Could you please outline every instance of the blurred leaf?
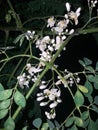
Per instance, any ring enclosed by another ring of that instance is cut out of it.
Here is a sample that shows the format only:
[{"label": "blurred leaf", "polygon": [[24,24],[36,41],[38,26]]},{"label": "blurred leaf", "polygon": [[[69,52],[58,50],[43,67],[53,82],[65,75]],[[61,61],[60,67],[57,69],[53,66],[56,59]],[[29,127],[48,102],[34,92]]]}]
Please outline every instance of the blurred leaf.
[{"label": "blurred leaf", "polygon": [[14,120],[10,117],[5,121],[4,126],[4,128],[7,130],[14,130],[15,128],[15,124]]},{"label": "blurred leaf", "polygon": [[35,118],[37,119],[33,120],[33,122],[32,122],[35,127],[39,129],[42,123],[42,120],[39,118]]},{"label": "blurred leaf", "polygon": [[7,114],[8,113],[8,109],[2,109],[4,110],[0,110],[0,119],[4,118]]},{"label": "blurred leaf", "polygon": [[98,107],[96,105],[92,105],[92,108],[96,111],[94,112],[98,113]]},{"label": "blurred leaf", "polygon": [[77,90],[74,97],[74,101],[77,107],[79,107],[84,104],[84,97],[82,93],[78,90]]},{"label": "blurred leaf", "polygon": [[84,86],[82,85],[78,85],[79,90],[84,93],[88,93],[88,89]]},{"label": "blurred leaf", "polygon": [[98,62],[97,60],[96,66],[95,70],[96,69],[97,72],[98,70]]},{"label": "blurred leaf", "polygon": [[14,95],[14,100],[17,105],[21,107],[25,107],[26,105],[26,100],[23,94],[21,93],[17,90]]},{"label": "blurred leaf", "polygon": [[75,117],[75,123],[78,127],[82,127],[83,125],[83,120],[81,118],[77,117]]},{"label": "blurred leaf", "polygon": [[78,130],[78,129],[75,125],[71,127],[70,130]]},{"label": "blurred leaf", "polygon": [[4,88],[2,84],[0,82],[0,92],[4,90]]},{"label": "blurred leaf", "polygon": [[15,44],[20,41],[23,36],[24,38],[23,34],[20,35],[12,42],[15,43]]},{"label": "blurred leaf", "polygon": [[68,127],[72,125],[74,121],[74,117],[70,117],[70,119],[69,117],[65,123],[65,126]]},{"label": "blurred leaf", "polygon": [[84,58],[84,63],[87,65],[91,65],[92,63],[93,62],[89,59],[85,57]]},{"label": "blurred leaf", "polygon": [[94,82],[97,83],[98,83],[98,75],[95,75]]},{"label": "blurred leaf", "polygon": [[42,130],[48,130],[49,126],[48,123],[43,123],[41,129]]},{"label": "blurred leaf", "polygon": [[49,123],[49,128],[52,129],[56,128],[55,127],[55,126],[53,122],[47,119],[48,125]]},{"label": "blurred leaf", "polygon": [[87,128],[87,127],[89,123],[89,117],[88,119],[84,121],[83,128]]},{"label": "blurred leaf", "polygon": [[8,90],[4,90],[0,92],[0,101],[8,99],[12,94],[12,89],[6,89]]},{"label": "blurred leaf", "polygon": [[94,67],[88,66],[85,68],[88,70],[92,73],[94,73],[96,71],[92,68]]},{"label": "blurred leaf", "polygon": [[0,109],[5,109],[9,107],[10,103],[10,99],[6,100],[5,100],[1,102],[0,103]]},{"label": "blurred leaf", "polygon": [[98,89],[98,83],[94,83],[94,88],[97,89]]},{"label": "blurred leaf", "polygon": [[89,111],[84,111],[81,116],[81,119],[86,120],[89,116]]},{"label": "blurred leaf", "polygon": [[95,96],[94,101],[95,104],[98,105],[98,96]]},{"label": "blurred leaf", "polygon": [[96,126],[94,121],[92,120],[90,120],[90,122],[88,126],[88,130],[98,130],[98,126]]},{"label": "blurred leaf", "polygon": [[79,60],[79,62],[84,68],[86,66],[84,62],[81,60]]},{"label": "blurred leaf", "polygon": [[54,122],[57,129],[61,128],[60,127],[60,124],[55,120]]},{"label": "blurred leaf", "polygon": [[92,75],[88,75],[87,77],[90,82],[94,82],[95,81],[95,77]]},{"label": "blurred leaf", "polygon": [[27,130],[27,126],[26,126],[21,129],[23,130]]},{"label": "blurred leaf", "polygon": [[91,83],[87,80],[86,81],[84,85],[88,90],[88,93],[84,95],[86,96],[91,95],[93,91],[93,87]]}]

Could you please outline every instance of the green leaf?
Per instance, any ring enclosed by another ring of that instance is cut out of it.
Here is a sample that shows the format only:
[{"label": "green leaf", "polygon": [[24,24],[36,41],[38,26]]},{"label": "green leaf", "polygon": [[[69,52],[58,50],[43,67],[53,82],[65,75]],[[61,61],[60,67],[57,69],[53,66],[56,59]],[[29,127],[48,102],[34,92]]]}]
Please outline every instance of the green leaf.
[{"label": "green leaf", "polygon": [[84,95],[86,96],[91,95],[93,91],[93,87],[91,83],[87,80],[84,85],[88,90],[88,93]]},{"label": "green leaf", "polygon": [[96,105],[92,105],[92,107],[97,114],[98,112],[98,107]]},{"label": "green leaf", "polygon": [[33,125],[37,128],[39,129],[42,123],[42,120],[40,118],[36,118],[33,122]]},{"label": "green leaf", "polygon": [[54,122],[57,129],[61,128],[60,127],[60,124],[55,120]]},{"label": "green leaf", "polygon": [[7,130],[14,130],[15,128],[15,124],[14,120],[10,117],[9,117],[4,124],[4,128]]},{"label": "green leaf", "polygon": [[14,100],[17,105],[21,107],[25,107],[26,105],[26,101],[24,95],[17,90],[14,95]]},{"label": "green leaf", "polygon": [[98,126],[96,126],[94,121],[92,120],[90,120],[90,122],[88,126],[88,130],[98,130]]},{"label": "green leaf", "polygon": [[23,34],[19,35],[13,42],[14,43],[16,44],[16,43],[20,41],[20,40],[23,36]]},{"label": "green leaf", "polygon": [[0,119],[4,118],[7,114],[8,113],[8,109],[2,109],[4,110],[0,110]]},{"label": "green leaf", "polygon": [[94,82],[97,83],[98,83],[98,75],[95,75]]},{"label": "green leaf", "polygon": [[88,75],[87,77],[90,82],[94,82],[95,81],[95,77],[92,75]]},{"label": "green leaf", "polygon": [[65,123],[65,126],[68,127],[72,125],[74,121],[74,119],[75,118],[71,117],[70,118],[69,117]]},{"label": "green leaf", "polygon": [[7,89],[9,90],[4,90],[0,92],[0,101],[8,99],[12,94],[12,89]]},{"label": "green leaf", "polygon": [[81,116],[81,119],[86,120],[89,116],[89,111],[84,111]]},{"label": "green leaf", "polygon": [[42,130],[48,130],[49,126],[48,123],[43,123],[41,129]]},{"label": "green leaf", "polygon": [[94,102],[93,101],[93,97],[90,95],[87,96],[90,103]]},{"label": "green leaf", "polygon": [[27,126],[26,126],[21,129],[23,130],[27,130]]},{"label": "green leaf", "polygon": [[82,127],[83,125],[83,120],[81,118],[77,117],[75,117],[75,123],[78,127]]},{"label": "green leaf", "polygon": [[0,82],[0,92],[4,90],[4,88],[2,84]]},{"label": "green leaf", "polygon": [[98,83],[94,83],[94,88],[98,90]]},{"label": "green leaf", "polygon": [[82,85],[78,85],[79,90],[84,93],[88,93],[88,89],[84,86]]},{"label": "green leaf", "polygon": [[92,73],[94,73],[96,71],[92,68],[94,67],[88,66],[85,68],[88,70]]},{"label": "green leaf", "polygon": [[10,99],[6,100],[5,100],[1,102],[0,103],[0,109],[5,109],[9,107],[10,103]]},{"label": "green leaf", "polygon": [[47,119],[48,125],[49,123],[49,128],[52,129],[56,128],[55,127],[55,126],[53,122]]},{"label": "green leaf", "polygon": [[91,65],[92,63],[93,62],[89,59],[85,57],[84,56],[84,61],[86,65]]},{"label": "green leaf", "polygon": [[98,96],[95,96],[94,101],[95,104],[98,105]]},{"label": "green leaf", "polygon": [[97,60],[96,66],[95,70],[96,69],[97,72],[98,70],[98,62]]},{"label": "green leaf", "polygon": [[19,45],[21,46],[25,38],[24,35],[22,38],[21,36],[20,43]]},{"label": "green leaf", "polygon": [[84,62],[81,60],[79,60],[79,62],[84,68],[86,66]]},{"label": "green leaf", "polygon": [[70,130],[78,130],[78,129],[75,125],[71,127]]},{"label": "green leaf", "polygon": [[81,107],[79,106],[83,105],[84,101],[84,97],[82,93],[78,90],[77,90],[74,97],[74,101],[77,107]]},{"label": "green leaf", "polygon": [[87,128],[87,127],[89,123],[89,117],[88,119],[84,121],[83,128]]}]

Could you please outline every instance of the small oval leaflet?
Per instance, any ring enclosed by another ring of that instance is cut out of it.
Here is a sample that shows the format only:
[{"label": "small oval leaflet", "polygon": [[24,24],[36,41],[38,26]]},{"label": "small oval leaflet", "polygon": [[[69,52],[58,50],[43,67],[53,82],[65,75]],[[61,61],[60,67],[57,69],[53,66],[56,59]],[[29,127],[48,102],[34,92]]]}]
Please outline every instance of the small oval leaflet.
[{"label": "small oval leaflet", "polygon": [[68,127],[72,125],[74,121],[74,119],[75,118],[71,117],[69,118],[68,118],[65,124],[66,127]]},{"label": "small oval leaflet", "polygon": [[0,110],[0,119],[4,118],[7,114],[8,113],[8,109],[2,109],[4,110]]},{"label": "small oval leaflet", "polygon": [[84,97],[82,93],[78,90],[77,90],[74,97],[74,101],[77,107],[81,107],[79,106],[83,105],[84,101]]},{"label": "small oval leaflet", "polygon": [[42,123],[42,120],[39,118],[38,118],[34,120],[33,123],[34,126],[39,129]]},{"label": "small oval leaflet", "polygon": [[12,89],[6,89],[8,90],[4,90],[0,92],[0,101],[8,99],[12,94]]},{"label": "small oval leaflet", "polygon": [[4,124],[4,128],[7,130],[14,130],[15,128],[15,124],[14,120],[10,117],[9,117]]},{"label": "small oval leaflet", "polygon": [[14,95],[14,100],[17,105],[21,107],[25,107],[26,105],[26,100],[23,94],[21,93],[17,90]]},{"label": "small oval leaflet", "polygon": [[5,109],[9,107],[10,103],[10,99],[6,99],[8,100],[5,100],[1,102],[0,103],[0,109]]},{"label": "small oval leaflet", "polygon": [[75,123],[78,127],[82,127],[83,125],[83,120],[81,118],[77,117],[75,117]]},{"label": "small oval leaflet", "polygon": [[88,89],[84,86],[82,85],[78,85],[79,90],[84,93],[88,93]]}]

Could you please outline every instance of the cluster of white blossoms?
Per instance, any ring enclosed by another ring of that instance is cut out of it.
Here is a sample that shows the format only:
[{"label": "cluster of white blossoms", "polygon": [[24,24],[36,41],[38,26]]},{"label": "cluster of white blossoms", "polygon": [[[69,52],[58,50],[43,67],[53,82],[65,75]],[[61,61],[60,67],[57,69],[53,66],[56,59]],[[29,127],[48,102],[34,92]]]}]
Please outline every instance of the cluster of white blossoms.
[{"label": "cluster of white blossoms", "polygon": [[29,83],[30,81],[34,82],[38,79],[39,73],[43,70],[38,66],[36,67],[31,65],[29,62],[26,66],[26,71],[28,72],[21,74],[23,75],[20,75],[17,77],[19,85],[21,88],[24,88],[24,86],[27,87],[29,87]]},{"label": "cluster of white blossoms", "polygon": [[27,40],[33,39],[34,37],[35,31],[32,31],[32,32],[29,30],[25,33],[24,34]]},{"label": "cluster of white blossoms", "polygon": [[67,12],[64,16],[64,19],[62,20],[57,20],[53,17],[50,17],[48,20],[47,28],[48,27],[50,27],[52,31],[56,32],[57,34],[62,35],[66,34],[66,33],[70,35],[70,34],[74,33],[74,29],[68,29],[68,25],[70,24],[70,20],[74,21],[75,25],[79,24],[78,23],[78,18],[80,15],[81,8],[79,7],[76,11],[72,11],[71,8],[71,6],[68,2],[65,4]]},{"label": "cluster of white blossoms", "polygon": [[37,102],[38,100],[40,102],[40,106],[44,106],[49,105],[50,111],[49,112],[45,111],[45,114],[48,119],[54,119],[56,115],[55,108],[56,108],[58,104],[62,102],[61,98],[60,100],[61,93],[60,89],[56,87],[51,88],[47,88],[46,82],[45,81],[41,81],[41,85],[39,86],[40,90],[43,90],[39,93],[37,93]]},{"label": "cluster of white blossoms", "polygon": [[[38,78],[40,72],[44,69],[45,63],[46,62],[51,62],[51,61],[57,50],[59,50],[59,49],[66,39],[68,35],[70,35],[74,33],[74,29],[70,27],[70,25],[73,21],[74,22],[74,26],[78,24],[78,18],[80,14],[81,8],[79,7],[76,11],[72,11],[71,9],[71,5],[67,2],[65,5],[67,12],[62,18],[62,20],[59,20],[53,17],[50,17],[47,21],[47,27],[49,27],[53,33],[51,33],[55,35],[48,36],[48,35],[41,38],[36,37],[38,38],[35,41],[36,49],[37,47],[40,51],[39,57],[40,55],[40,60],[39,64],[34,66],[29,63],[26,66],[26,73],[24,73],[21,75],[17,77],[18,81],[19,84],[21,88],[24,88],[24,86],[29,87],[31,80],[34,84]],[[61,84],[62,84],[67,87],[68,84],[72,84],[73,82],[73,78],[70,78],[72,76],[70,74],[67,74],[63,75],[65,80],[66,80],[69,78],[71,79],[69,80],[70,82],[67,81],[65,85],[65,81],[62,81],[62,78],[58,77],[56,83],[54,83],[52,84],[54,85],[49,87],[45,81],[41,81],[39,88],[41,92],[37,94],[37,101],[41,102],[40,103],[40,106],[44,106],[48,105],[50,110],[49,111],[45,111],[45,114],[48,119],[54,119],[56,115],[55,108],[56,108],[58,104],[62,102],[60,98],[61,94],[61,92],[59,86]],[[35,38],[35,31],[28,31],[24,34],[27,39],[27,40],[31,40]],[[65,47],[64,50],[66,49]]]},{"label": "cluster of white blossoms", "polygon": [[91,7],[94,8],[98,2],[98,0],[91,0],[87,2],[90,2]]}]

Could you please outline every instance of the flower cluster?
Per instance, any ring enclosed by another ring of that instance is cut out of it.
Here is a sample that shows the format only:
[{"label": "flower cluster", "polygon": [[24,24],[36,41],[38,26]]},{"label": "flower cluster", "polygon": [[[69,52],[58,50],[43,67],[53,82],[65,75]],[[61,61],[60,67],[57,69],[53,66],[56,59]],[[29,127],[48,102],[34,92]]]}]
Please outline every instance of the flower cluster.
[{"label": "flower cluster", "polygon": [[81,8],[79,7],[76,11],[72,11],[71,8],[71,6],[68,2],[65,4],[67,12],[64,16],[64,19],[62,20],[57,20],[53,17],[50,17],[48,20],[47,28],[48,27],[50,27],[53,32],[54,30],[57,34],[62,35],[66,34],[66,33],[70,35],[70,34],[74,33],[74,29],[70,29],[69,31],[68,26],[70,24],[70,20],[74,21],[75,25],[79,24],[78,23],[78,18],[80,15]]},{"label": "flower cluster", "polygon": [[37,80],[39,73],[43,70],[38,66],[36,67],[31,65],[29,62],[26,66],[26,69],[27,73],[23,73],[23,74],[17,77],[18,81],[19,84],[21,88],[24,88],[24,86],[29,87],[29,83],[30,81],[35,82]]},{"label": "flower cluster", "polygon": [[29,30],[25,33],[24,34],[27,40],[33,39],[34,37],[35,31],[32,31],[32,32]]},{"label": "flower cluster", "polygon": [[60,89],[56,88],[49,88],[51,89],[47,88],[47,85],[45,83],[47,82],[43,81],[42,80],[40,87],[39,87],[41,91],[42,89],[42,92],[38,93],[37,94],[37,101],[41,102],[40,103],[40,106],[44,106],[49,105],[50,111],[50,112],[45,111],[45,115],[46,115],[48,119],[54,119],[56,115],[55,108],[56,108],[58,104],[62,102],[60,98],[61,94],[61,93]]},{"label": "flower cluster", "polygon": [[94,8],[98,2],[98,0],[90,0],[91,9],[92,8]]},{"label": "flower cluster", "polygon": [[[56,53],[54,52],[58,50],[66,38],[66,35],[65,37],[63,36],[64,37],[56,36],[55,38],[51,39],[50,36],[46,36],[41,39],[38,39],[36,42],[36,48],[37,48],[41,51],[40,55],[40,59],[43,61],[50,62],[53,56],[54,53]],[[46,64],[42,63],[43,66]]]}]

